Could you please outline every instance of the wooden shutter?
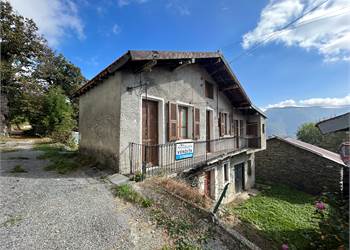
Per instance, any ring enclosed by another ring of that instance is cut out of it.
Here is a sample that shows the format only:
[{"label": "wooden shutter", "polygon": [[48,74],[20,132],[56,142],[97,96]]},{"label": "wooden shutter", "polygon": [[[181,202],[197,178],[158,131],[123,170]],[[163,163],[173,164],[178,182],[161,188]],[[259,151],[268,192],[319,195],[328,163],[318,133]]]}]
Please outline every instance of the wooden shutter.
[{"label": "wooden shutter", "polygon": [[224,136],[225,130],[225,123],[224,119],[225,121],[224,113],[220,112],[219,115],[219,128],[220,136]]},{"label": "wooden shutter", "polygon": [[178,132],[177,123],[178,125],[177,104],[175,103],[169,102],[168,108],[169,106],[168,117],[168,139],[169,141],[173,141],[178,139]]},{"label": "wooden shutter", "polygon": [[235,134],[234,121],[233,116],[232,114],[230,121],[230,134],[233,136]]},{"label": "wooden shutter", "polygon": [[194,120],[193,125],[194,123],[193,129],[194,133],[193,134],[194,139],[199,139],[200,137],[200,109],[196,108],[194,108],[193,111],[193,122]]}]

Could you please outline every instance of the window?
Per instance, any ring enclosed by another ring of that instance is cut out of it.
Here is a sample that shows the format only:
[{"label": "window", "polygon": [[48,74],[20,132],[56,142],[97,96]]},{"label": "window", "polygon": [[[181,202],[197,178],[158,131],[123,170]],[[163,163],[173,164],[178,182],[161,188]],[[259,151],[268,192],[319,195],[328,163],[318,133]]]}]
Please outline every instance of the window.
[{"label": "window", "polygon": [[179,138],[182,139],[187,139],[188,137],[188,108],[183,106],[178,106],[179,112],[179,126],[178,124],[179,130]]},{"label": "window", "polygon": [[239,120],[240,134],[241,138],[244,134],[244,121],[243,120]]},{"label": "window", "polygon": [[169,102],[168,109],[168,141],[175,141],[179,139],[188,139],[193,137],[193,139],[200,139],[200,109],[195,107],[179,105],[173,102]]},{"label": "window", "polygon": [[262,133],[265,134],[265,124],[262,124]]},{"label": "window", "polygon": [[246,133],[248,135],[257,136],[258,134],[258,123],[256,122],[248,122],[247,120],[247,124]]},{"label": "window", "polygon": [[214,97],[214,88],[213,84],[209,83],[210,82],[205,81],[205,96],[208,98],[213,99]]},{"label": "window", "polygon": [[229,119],[228,121],[229,117],[227,113],[220,112],[222,113],[219,113],[219,122],[220,136],[228,135],[229,133]]},{"label": "window", "polygon": [[225,163],[224,166],[224,181],[227,182],[229,181],[229,168],[228,163]]}]

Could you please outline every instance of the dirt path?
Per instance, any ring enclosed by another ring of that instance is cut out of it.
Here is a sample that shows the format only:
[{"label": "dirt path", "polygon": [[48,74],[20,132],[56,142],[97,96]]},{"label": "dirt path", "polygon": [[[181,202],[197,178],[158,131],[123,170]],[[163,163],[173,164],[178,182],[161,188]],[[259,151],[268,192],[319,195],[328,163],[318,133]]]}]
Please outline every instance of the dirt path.
[{"label": "dirt path", "polygon": [[[46,160],[40,160],[36,157],[42,153],[33,149],[33,141],[22,141],[18,140],[14,142],[7,142],[0,145],[2,149],[7,147],[18,149],[16,151],[1,153],[0,182],[0,249],[159,249],[167,243],[162,231],[151,224],[141,210],[137,207],[126,204],[112,195],[107,184],[100,179],[101,173],[94,171],[78,171],[68,175],[61,175],[51,171],[46,171],[42,169],[50,162]],[[18,173],[10,173],[17,164],[28,172]]]}]

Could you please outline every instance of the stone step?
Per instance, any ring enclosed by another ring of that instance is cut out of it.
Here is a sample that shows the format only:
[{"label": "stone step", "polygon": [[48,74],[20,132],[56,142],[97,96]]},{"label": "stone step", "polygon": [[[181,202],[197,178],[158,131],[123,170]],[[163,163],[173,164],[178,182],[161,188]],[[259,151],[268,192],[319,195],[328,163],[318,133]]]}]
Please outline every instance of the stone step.
[{"label": "stone step", "polygon": [[107,178],[112,184],[120,186],[118,185],[121,185],[131,183],[130,179],[127,177],[121,174],[115,173],[117,174],[109,175]]}]

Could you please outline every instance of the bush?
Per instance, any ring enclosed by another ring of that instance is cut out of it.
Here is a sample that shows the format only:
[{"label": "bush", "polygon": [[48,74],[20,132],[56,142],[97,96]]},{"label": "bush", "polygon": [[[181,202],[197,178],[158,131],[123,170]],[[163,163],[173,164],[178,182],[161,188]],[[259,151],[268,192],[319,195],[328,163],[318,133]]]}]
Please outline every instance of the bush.
[{"label": "bush", "polygon": [[152,206],[153,201],[149,199],[142,196],[137,192],[129,185],[128,184],[124,184],[119,186],[114,187],[114,191],[115,195],[127,201],[138,204],[145,208],[148,207]]},{"label": "bush", "polygon": [[325,193],[321,198],[320,196],[320,201],[316,205],[315,215],[315,219],[319,220],[319,230],[318,237],[312,240],[312,247],[316,249],[349,249],[349,205],[348,201],[342,199],[336,194],[329,193]]},{"label": "bush", "polygon": [[37,117],[35,117],[33,121],[31,121],[36,133],[43,136],[50,136],[54,141],[59,142],[66,144],[72,140],[71,135],[71,130],[75,127],[76,123],[74,119],[74,112],[71,104],[67,97],[64,94],[63,90],[59,87],[51,87],[48,91],[43,98],[42,104],[41,111]]}]

